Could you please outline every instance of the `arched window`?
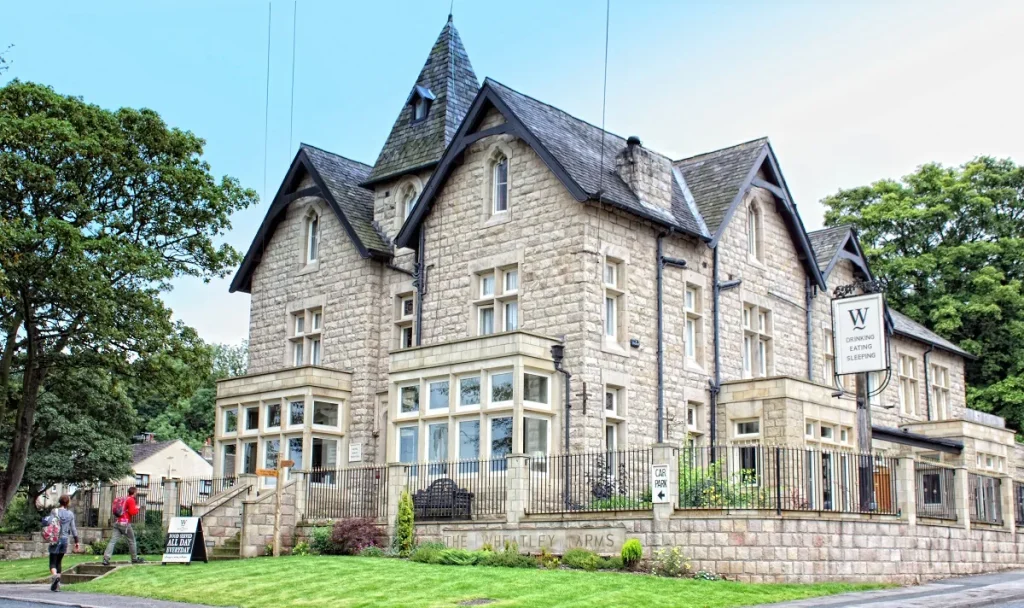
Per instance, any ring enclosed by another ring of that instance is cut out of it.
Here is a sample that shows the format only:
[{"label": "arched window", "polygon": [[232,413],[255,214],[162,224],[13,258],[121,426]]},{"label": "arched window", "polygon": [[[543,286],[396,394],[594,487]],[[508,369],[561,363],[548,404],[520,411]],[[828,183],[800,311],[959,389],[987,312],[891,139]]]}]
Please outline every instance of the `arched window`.
[{"label": "arched window", "polygon": [[403,221],[409,217],[417,204],[419,193],[413,184],[408,184],[400,190],[399,203],[399,209],[402,214]]},{"label": "arched window", "polygon": [[305,230],[306,242],[305,244],[306,264],[312,263],[318,261],[320,238],[320,221],[319,214],[312,211],[306,216],[305,225]]},{"label": "arched window", "polygon": [[492,213],[499,213],[508,211],[508,158],[503,154],[498,154],[492,162]]},{"label": "arched window", "polygon": [[756,205],[752,204],[748,210],[747,234],[748,238],[748,252],[749,256],[763,262],[763,247],[761,213]]}]

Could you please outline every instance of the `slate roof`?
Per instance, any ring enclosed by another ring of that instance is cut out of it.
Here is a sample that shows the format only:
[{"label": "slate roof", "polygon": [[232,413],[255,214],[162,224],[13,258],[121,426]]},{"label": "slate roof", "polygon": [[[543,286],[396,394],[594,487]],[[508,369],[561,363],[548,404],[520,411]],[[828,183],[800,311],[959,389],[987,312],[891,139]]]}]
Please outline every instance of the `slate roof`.
[{"label": "slate roof", "polygon": [[814,251],[816,261],[823,272],[831,262],[845,241],[851,230],[849,224],[835,227],[822,229],[807,233]]},{"label": "slate roof", "polygon": [[891,308],[889,310],[893,323],[894,332],[935,346],[951,352],[965,356],[974,360],[975,356],[969,353],[903,314]]},{"label": "slate roof", "polygon": [[760,138],[730,147],[675,161],[674,164],[683,174],[705,223],[712,234],[717,233],[731,205],[747,178],[755,162],[768,142],[768,138]]},{"label": "slate roof", "polygon": [[353,231],[366,249],[384,253],[391,251],[387,241],[376,229],[373,224],[374,215],[373,192],[358,185],[369,176],[371,168],[365,164],[321,149],[307,144],[302,144],[300,148],[307,156],[332,196],[339,206]]},{"label": "slate roof", "polygon": [[434,96],[426,120],[412,123],[412,107],[407,101],[403,106],[393,127],[371,171],[364,181],[367,185],[393,177],[417,168],[429,167],[440,159],[469,109],[479,89],[479,83],[458,33],[450,17],[436,41],[411,91],[419,87],[427,88]]},{"label": "slate roof", "polygon": [[[709,237],[702,221],[691,204],[687,203],[682,186],[677,182],[673,189],[672,212],[642,202],[615,171],[615,156],[628,145],[625,139],[575,117],[562,110],[514,90],[488,77],[484,82],[509,108],[514,115],[539,141],[583,191],[597,201],[599,192],[601,199],[694,235]],[[601,179],[602,157],[602,141],[604,146],[603,153],[604,180]],[[663,157],[666,163],[672,162],[667,157]]]},{"label": "slate roof", "polygon": [[133,456],[132,457],[133,464],[137,464],[142,461],[158,453],[167,447],[175,443],[178,440],[169,440],[171,441],[141,443],[132,445]]}]

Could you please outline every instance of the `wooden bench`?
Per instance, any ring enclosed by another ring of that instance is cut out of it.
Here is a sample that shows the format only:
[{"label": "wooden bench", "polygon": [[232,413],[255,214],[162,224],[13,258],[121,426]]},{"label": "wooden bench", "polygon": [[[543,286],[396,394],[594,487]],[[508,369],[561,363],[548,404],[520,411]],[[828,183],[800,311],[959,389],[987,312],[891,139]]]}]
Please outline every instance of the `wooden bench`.
[{"label": "wooden bench", "polygon": [[456,483],[450,478],[442,478],[433,482],[425,489],[418,490],[412,497],[416,520],[461,519],[467,520],[472,519],[472,509],[473,493],[458,487]]}]

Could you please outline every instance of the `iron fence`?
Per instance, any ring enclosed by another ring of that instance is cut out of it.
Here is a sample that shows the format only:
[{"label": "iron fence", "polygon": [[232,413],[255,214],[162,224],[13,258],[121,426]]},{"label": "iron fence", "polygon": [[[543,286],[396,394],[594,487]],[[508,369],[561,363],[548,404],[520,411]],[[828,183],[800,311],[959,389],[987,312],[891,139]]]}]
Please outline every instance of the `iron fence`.
[{"label": "iron fence", "polygon": [[918,461],[915,464],[917,516],[948,520],[957,520],[955,497],[954,470],[932,463]]},{"label": "iron fence", "polygon": [[776,447],[757,445],[718,446],[712,454],[711,448],[686,448],[681,450],[679,474],[679,509],[773,509],[780,513],[785,510],[883,514],[897,515],[896,488],[897,459],[869,454],[860,454],[848,451]]},{"label": "iron fence", "polygon": [[100,504],[101,490],[96,488],[79,488],[70,497],[69,509],[75,513],[77,525],[84,527],[97,527],[101,526]]},{"label": "iron fence", "polygon": [[367,467],[328,469],[313,469],[307,474],[306,505],[306,518],[375,518],[387,516],[387,499],[388,471],[387,466],[371,466]]},{"label": "iron fence", "polygon": [[970,519],[972,523],[1002,524],[1001,493],[1001,479],[976,473],[969,473],[969,497]]},{"label": "iron fence", "polygon": [[[147,484],[129,483],[112,485],[113,491],[113,499],[127,495],[130,488],[136,487],[135,502],[139,512],[131,518],[131,523],[135,525],[144,525],[151,524],[160,525],[162,521],[164,505],[164,490],[162,482],[151,482]],[[101,491],[108,486],[100,486]],[[101,519],[106,515],[100,514]],[[105,514],[110,517],[113,514]]]},{"label": "iron fence", "polygon": [[449,461],[412,464],[407,466],[407,488],[412,496],[417,520],[470,520],[480,516],[499,515],[506,513],[508,461],[504,458],[493,459]]},{"label": "iron fence", "polygon": [[185,478],[177,481],[177,494],[178,508],[177,517],[191,517],[193,513],[193,508],[196,503],[204,503],[214,496],[234,486],[237,481],[237,476],[219,478]]},{"label": "iron fence", "polygon": [[533,456],[527,458],[528,496],[527,513],[548,513],[613,511],[620,510],[646,510],[652,508],[651,485],[651,466],[653,462],[653,449],[636,449],[632,450],[565,455]]},{"label": "iron fence", "polygon": [[1016,526],[1020,527],[1024,527],[1024,485],[1018,482],[1014,482],[1014,488],[1015,520]]}]

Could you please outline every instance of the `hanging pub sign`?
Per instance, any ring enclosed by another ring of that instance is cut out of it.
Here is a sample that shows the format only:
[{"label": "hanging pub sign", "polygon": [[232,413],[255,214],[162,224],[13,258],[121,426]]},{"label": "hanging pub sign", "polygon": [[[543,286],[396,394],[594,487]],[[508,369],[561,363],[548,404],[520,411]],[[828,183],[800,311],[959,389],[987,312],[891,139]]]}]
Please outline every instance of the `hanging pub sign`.
[{"label": "hanging pub sign", "polygon": [[168,529],[165,549],[162,560],[162,564],[175,563],[189,564],[194,561],[208,562],[206,547],[202,526],[201,519],[197,517],[177,517],[172,519]]},{"label": "hanging pub sign", "polygon": [[882,371],[887,369],[889,364],[884,309],[884,301],[882,293],[872,293],[849,297],[832,299],[833,333],[836,375],[844,375]]}]

